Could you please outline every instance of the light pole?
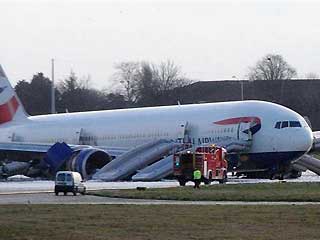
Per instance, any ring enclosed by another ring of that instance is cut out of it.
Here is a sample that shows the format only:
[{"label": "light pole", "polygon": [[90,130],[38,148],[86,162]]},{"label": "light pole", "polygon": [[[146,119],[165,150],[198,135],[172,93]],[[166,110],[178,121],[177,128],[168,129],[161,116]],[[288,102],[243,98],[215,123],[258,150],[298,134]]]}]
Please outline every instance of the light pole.
[{"label": "light pole", "polygon": [[244,84],[243,80],[240,80],[241,86],[241,101],[245,100],[244,99]]},{"label": "light pole", "polygon": [[52,59],[51,62],[52,66],[51,64],[52,70],[51,68],[52,72],[52,79],[51,77],[52,82],[51,95],[51,113],[54,114],[56,113],[55,106],[55,93],[54,78],[54,59]]},{"label": "light pole", "polygon": [[271,64],[270,71],[270,77],[271,79],[270,80],[274,80],[273,77],[274,79],[274,75],[273,72],[274,74],[273,67],[273,63],[271,57],[267,57],[267,59],[270,63]]},{"label": "light pole", "polygon": [[[241,94],[241,101],[245,100],[244,99],[244,84],[243,80],[240,80]],[[232,76],[233,79],[238,80],[236,76]]]}]

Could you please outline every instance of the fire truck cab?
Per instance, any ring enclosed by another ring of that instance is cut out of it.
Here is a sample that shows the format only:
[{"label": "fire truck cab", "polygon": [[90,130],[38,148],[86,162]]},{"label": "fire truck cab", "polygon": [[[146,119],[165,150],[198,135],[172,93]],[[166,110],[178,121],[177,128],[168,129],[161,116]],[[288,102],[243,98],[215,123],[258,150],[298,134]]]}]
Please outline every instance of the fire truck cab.
[{"label": "fire truck cab", "polygon": [[174,176],[179,182],[180,186],[185,186],[186,182],[193,181],[193,173],[195,169],[200,169],[202,176],[200,180],[206,184],[210,184],[211,181],[219,181],[219,183],[225,183],[227,180],[227,170],[226,151],[224,148],[213,145],[209,146],[199,147],[194,151],[188,150],[184,151],[174,154],[174,167],[173,165],[174,172]]}]

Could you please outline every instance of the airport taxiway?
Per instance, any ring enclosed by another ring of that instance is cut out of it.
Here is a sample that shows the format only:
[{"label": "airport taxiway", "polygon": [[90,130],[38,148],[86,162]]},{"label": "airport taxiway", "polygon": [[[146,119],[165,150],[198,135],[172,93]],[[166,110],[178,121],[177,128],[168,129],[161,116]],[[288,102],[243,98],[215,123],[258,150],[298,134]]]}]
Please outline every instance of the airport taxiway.
[{"label": "airport taxiway", "polygon": [[101,197],[89,195],[80,195],[74,196],[70,194],[66,196],[61,195],[56,197],[54,193],[34,193],[30,194],[15,194],[1,195],[0,200],[0,205],[7,204],[31,204],[29,205],[38,204],[95,204],[118,205],[183,205],[320,205],[320,202],[255,202],[233,201],[186,201],[164,200],[156,200],[134,199],[115,198]]},{"label": "airport taxiway", "polygon": [[[137,187],[156,188],[160,188],[175,187],[179,186],[178,182],[174,180],[164,180],[166,181],[148,182],[112,182],[90,181],[86,181],[87,190],[117,189],[133,189]],[[54,188],[54,181],[22,181],[20,182],[0,182],[0,195],[4,194],[27,193],[35,193],[52,192]],[[260,179],[249,179],[233,178],[229,178],[228,184],[243,184],[266,183],[272,183],[278,180]],[[285,181],[289,182],[320,182],[320,177],[312,172],[306,171],[300,178],[294,179],[289,179]],[[187,185],[194,185],[190,181]],[[216,181],[211,184],[218,184]]]},{"label": "airport taxiway", "polygon": [[[315,204],[320,205],[320,202],[242,202],[228,201],[224,202],[218,201],[191,201],[153,200],[125,199],[100,197],[89,195],[83,195],[74,196],[70,194],[66,196],[55,196],[53,192],[54,186],[54,181],[25,181],[23,182],[0,182],[0,204],[139,204],[143,205],[162,204],[177,204],[214,205],[276,205],[298,205]],[[156,188],[176,187],[179,185],[177,181],[171,180],[166,181],[152,182],[108,182],[88,181],[86,184],[88,190],[115,189],[133,189],[137,187]],[[271,183],[278,180],[256,179],[247,179],[231,178],[227,184],[243,184],[266,183]],[[301,178],[286,180],[288,182],[320,182],[320,176],[308,171],[304,173]],[[190,181],[189,185],[193,185]]]}]

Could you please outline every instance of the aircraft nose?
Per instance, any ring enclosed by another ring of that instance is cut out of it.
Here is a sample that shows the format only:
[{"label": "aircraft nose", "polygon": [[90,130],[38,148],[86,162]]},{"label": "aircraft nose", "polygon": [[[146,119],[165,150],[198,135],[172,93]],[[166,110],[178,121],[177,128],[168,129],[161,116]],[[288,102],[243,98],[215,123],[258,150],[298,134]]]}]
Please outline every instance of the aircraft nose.
[{"label": "aircraft nose", "polygon": [[299,138],[299,145],[301,146],[301,150],[305,151],[306,152],[310,151],[311,147],[312,149],[313,141],[313,135],[311,129],[309,127],[305,127],[301,134]]}]

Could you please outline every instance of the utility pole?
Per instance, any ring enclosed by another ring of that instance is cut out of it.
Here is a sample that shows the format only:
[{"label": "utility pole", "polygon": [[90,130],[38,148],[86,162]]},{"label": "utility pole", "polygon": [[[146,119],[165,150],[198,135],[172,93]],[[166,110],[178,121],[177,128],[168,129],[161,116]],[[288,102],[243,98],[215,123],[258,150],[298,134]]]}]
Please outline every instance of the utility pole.
[{"label": "utility pole", "polygon": [[275,80],[274,77],[274,69],[273,62],[271,57],[267,57],[267,59],[270,63],[271,64],[270,71],[270,78],[272,78],[268,80]]},{"label": "utility pole", "polygon": [[51,79],[52,83],[51,94],[51,113],[54,114],[56,113],[55,106],[55,92],[54,77],[54,59],[50,60],[52,61],[52,74]]},{"label": "utility pole", "polygon": [[[240,84],[241,96],[241,101],[245,100],[244,99],[244,81],[242,80],[240,80]],[[239,81],[237,77],[236,76],[232,76],[232,78]]]},{"label": "utility pole", "polygon": [[245,100],[244,99],[244,84],[243,80],[239,80],[241,81],[241,101]]}]

